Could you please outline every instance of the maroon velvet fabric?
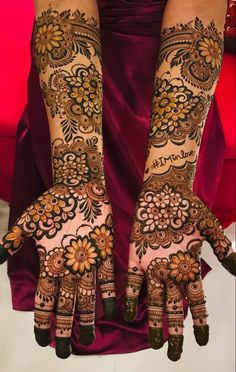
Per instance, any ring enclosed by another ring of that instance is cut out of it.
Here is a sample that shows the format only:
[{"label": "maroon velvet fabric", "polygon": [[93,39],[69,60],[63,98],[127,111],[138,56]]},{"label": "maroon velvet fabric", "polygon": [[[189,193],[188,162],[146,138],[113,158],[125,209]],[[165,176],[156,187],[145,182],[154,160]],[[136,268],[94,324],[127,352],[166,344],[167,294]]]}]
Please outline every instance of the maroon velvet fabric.
[{"label": "maroon velvet fabric", "polygon": [[[141,293],[136,323],[126,324],[121,315],[126,281],[128,257],[128,243],[136,199],[142,185],[143,174],[149,125],[155,68],[160,38],[161,19],[166,1],[136,0],[131,1],[119,0],[99,0],[101,20],[103,56],[104,90],[104,133],[105,167],[108,190],[112,201],[115,227],[115,270],[119,313],[115,321],[106,321],[103,317],[101,302],[98,288],[96,323],[96,341],[89,347],[84,347],[78,343],[78,318],[76,317],[73,332],[73,353],[78,354],[96,354],[123,353],[137,351],[148,347],[147,334],[146,289],[144,284]],[[52,185],[50,154],[50,142],[47,119],[40,90],[35,66],[33,62],[29,79],[28,106],[19,124],[17,136],[17,148],[10,219],[10,226],[19,215],[35,198]],[[217,188],[224,157],[224,138],[215,102],[213,102],[205,127],[194,188],[198,195],[211,207]],[[29,240],[18,254],[9,262],[8,271],[11,283],[13,304],[13,308],[19,310],[33,310],[34,296],[38,274],[38,258],[33,240]],[[203,276],[209,271],[209,266],[203,262]]]}]

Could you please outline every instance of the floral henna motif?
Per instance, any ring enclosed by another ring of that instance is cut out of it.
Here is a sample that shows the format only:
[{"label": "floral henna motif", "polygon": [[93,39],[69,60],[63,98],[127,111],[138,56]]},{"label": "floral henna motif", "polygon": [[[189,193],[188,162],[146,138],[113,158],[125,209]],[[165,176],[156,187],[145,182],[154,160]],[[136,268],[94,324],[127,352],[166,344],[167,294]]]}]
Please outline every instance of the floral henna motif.
[{"label": "floral henna motif", "polygon": [[178,252],[169,256],[170,261],[168,267],[169,265],[170,273],[170,278],[171,278],[178,283],[182,282],[186,283],[190,281],[195,281],[196,279],[200,274],[200,263],[197,256],[193,253],[191,251],[183,252],[179,250]]},{"label": "floral henna motif", "polygon": [[40,240],[45,235],[48,239],[53,238],[62,227],[65,222],[74,218],[77,205],[77,200],[75,196],[74,189],[63,185],[56,185],[43,194],[29,207],[26,210],[18,219],[12,228],[3,238],[3,243],[5,248],[8,249],[14,253],[19,249],[25,237],[33,237],[37,240]]},{"label": "floral henna motif", "polygon": [[97,136],[90,138],[85,141],[82,137],[77,136],[70,145],[65,143],[61,140],[56,140],[53,144],[53,162],[54,180],[55,184],[64,184],[70,186],[75,186],[86,183],[91,180],[95,180],[98,182],[103,182],[104,178],[102,166],[103,162],[102,154],[98,152],[97,142],[98,142]]},{"label": "floral henna motif", "polygon": [[97,248],[95,244],[90,240],[88,236],[83,237],[76,237],[71,239],[70,244],[64,247],[64,253],[63,257],[65,258],[65,266],[71,273],[76,274],[83,274],[87,272],[91,271],[92,267],[97,265],[99,261],[99,257]]},{"label": "floral henna motif", "polygon": [[37,18],[35,25],[34,35],[36,55],[36,61],[39,71],[45,72],[47,67],[49,66],[54,68],[68,64],[79,54],[86,56],[90,60],[92,56],[91,49],[93,49],[93,55],[97,55],[101,59],[100,32],[98,27],[98,23],[94,18],[86,19],[84,13],[82,13],[78,10],[72,13],[69,9],[60,13],[50,7],[47,11],[43,12],[41,16]]},{"label": "floral henna motif", "polygon": [[206,214],[206,207],[191,190],[191,177],[194,169],[192,165],[186,164],[186,166],[177,170],[172,167],[169,171],[161,175],[153,175],[145,182],[144,187],[139,197],[136,209],[136,213],[131,235],[131,242],[134,243],[139,260],[146,254],[148,248],[154,249],[165,248],[169,248],[172,243],[178,244],[182,242],[185,236],[192,235],[196,230],[196,223]]},{"label": "floral henna motif", "polygon": [[[196,140],[197,145],[200,145],[201,132],[209,105],[211,101],[211,97],[206,95],[204,92],[200,92],[197,96],[191,90],[186,87],[181,79],[159,78],[157,77],[155,81],[155,91],[153,99],[152,120],[152,124],[150,134],[149,146],[161,147],[167,144],[168,140],[179,146],[183,144],[187,138]],[[167,77],[171,74],[166,73]]]},{"label": "floral henna motif", "polygon": [[50,109],[51,115],[53,119],[57,114],[62,119],[61,124],[62,129],[65,139],[67,142],[71,141],[78,132],[86,134],[94,132],[100,134],[102,130],[102,80],[101,75],[97,70],[94,64],[90,64],[89,66],[81,65],[74,65],[72,68],[70,73],[65,70],[55,70],[50,76],[48,85],[44,82],[42,82],[42,91],[46,104]]},{"label": "floral henna motif", "polygon": [[162,35],[161,47],[159,54],[158,67],[165,61],[170,63],[170,67],[181,66],[181,75],[184,80],[193,86],[206,91],[210,90],[213,86],[218,77],[222,62],[223,46],[223,37],[217,30],[213,21],[205,28],[200,18],[196,17],[193,25],[192,21],[186,24],[180,24],[163,30]]}]

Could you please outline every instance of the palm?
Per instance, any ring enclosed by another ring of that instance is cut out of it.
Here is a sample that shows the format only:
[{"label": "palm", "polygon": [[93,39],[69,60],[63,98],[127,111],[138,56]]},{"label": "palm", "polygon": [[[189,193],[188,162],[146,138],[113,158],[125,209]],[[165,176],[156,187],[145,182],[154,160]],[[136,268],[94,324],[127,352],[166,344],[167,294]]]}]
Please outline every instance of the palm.
[{"label": "palm", "polygon": [[148,297],[149,340],[153,349],[163,346],[163,315],[165,310],[167,316],[169,333],[169,346],[168,355],[170,359],[177,360],[180,356],[182,350],[183,336],[183,303],[181,287],[185,286],[188,299],[194,322],[194,331],[197,342],[201,345],[207,344],[208,338],[207,314],[200,270],[200,257],[202,242],[206,239],[211,245],[218,258],[229,271],[235,274],[235,254],[232,250],[231,243],[224,234],[218,221],[209,209],[193,192],[189,186],[180,179],[168,182],[151,177],[145,184],[137,202],[135,217],[131,234],[129,259],[128,280],[126,295],[126,305],[124,316],[127,321],[134,321],[136,314],[137,300],[143,277],[147,275]]},{"label": "palm", "polygon": [[101,288],[106,316],[112,316],[114,311],[114,279],[112,258],[113,244],[113,227],[111,205],[103,186],[91,181],[75,187],[59,184],[54,186],[39,197],[18,219],[13,227],[3,238],[2,251],[9,256],[13,254],[21,247],[24,237],[33,237],[36,242],[40,260],[40,274],[35,299],[35,333],[37,341],[43,346],[49,344],[50,317],[56,302],[57,304],[57,325],[56,329],[57,349],[58,355],[65,358],[70,351],[61,351],[70,340],[74,309],[78,308],[80,320],[80,339],[82,343],[87,344],[91,343],[94,337],[95,297],[97,276]]}]

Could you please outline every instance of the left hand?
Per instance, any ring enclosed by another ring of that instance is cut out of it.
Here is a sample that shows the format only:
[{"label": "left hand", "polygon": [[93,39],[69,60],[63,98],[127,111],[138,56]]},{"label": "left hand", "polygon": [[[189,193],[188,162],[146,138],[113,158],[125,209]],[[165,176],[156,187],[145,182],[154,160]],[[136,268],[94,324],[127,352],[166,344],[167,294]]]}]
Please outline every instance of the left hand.
[{"label": "left hand", "polygon": [[186,288],[187,298],[192,314],[194,326],[194,334],[198,345],[208,344],[209,330],[207,323],[207,313],[200,269],[200,261],[201,247],[204,239],[210,244],[215,254],[224,267],[232,274],[236,276],[236,255],[229,240],[225,235],[220,223],[210,210],[194,193],[181,177],[180,173],[173,171],[168,180],[163,176],[152,176],[145,183],[138,199],[130,241],[130,247],[124,317],[127,322],[135,321],[136,316],[138,297],[144,275],[147,277],[147,285],[149,336],[149,341],[152,348],[157,349],[163,346],[163,315],[165,311],[167,317],[169,337],[168,358],[174,361],[178,360],[182,352],[184,319],[182,287]]}]

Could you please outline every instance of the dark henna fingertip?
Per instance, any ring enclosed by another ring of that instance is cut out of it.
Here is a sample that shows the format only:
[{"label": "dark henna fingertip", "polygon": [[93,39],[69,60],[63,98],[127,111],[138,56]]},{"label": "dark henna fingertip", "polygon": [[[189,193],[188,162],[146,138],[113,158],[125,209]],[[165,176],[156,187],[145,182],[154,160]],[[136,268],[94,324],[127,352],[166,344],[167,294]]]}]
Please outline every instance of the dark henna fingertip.
[{"label": "dark henna fingertip", "polygon": [[167,354],[168,358],[172,361],[177,361],[180,359],[183,349],[183,344],[184,336],[182,335],[169,335],[168,342],[168,349]]},{"label": "dark henna fingertip", "polygon": [[208,343],[209,339],[209,325],[204,325],[200,326],[193,326],[194,329],[194,333],[196,341],[200,346],[204,346]]},{"label": "dark henna fingertip", "polygon": [[164,345],[163,330],[162,328],[149,328],[149,331],[148,338],[150,346],[154,349],[159,349]]},{"label": "dark henna fingertip", "polygon": [[58,358],[62,359],[66,359],[70,356],[72,352],[71,343],[71,338],[67,337],[63,338],[59,337],[55,337],[56,345],[56,354]]}]

